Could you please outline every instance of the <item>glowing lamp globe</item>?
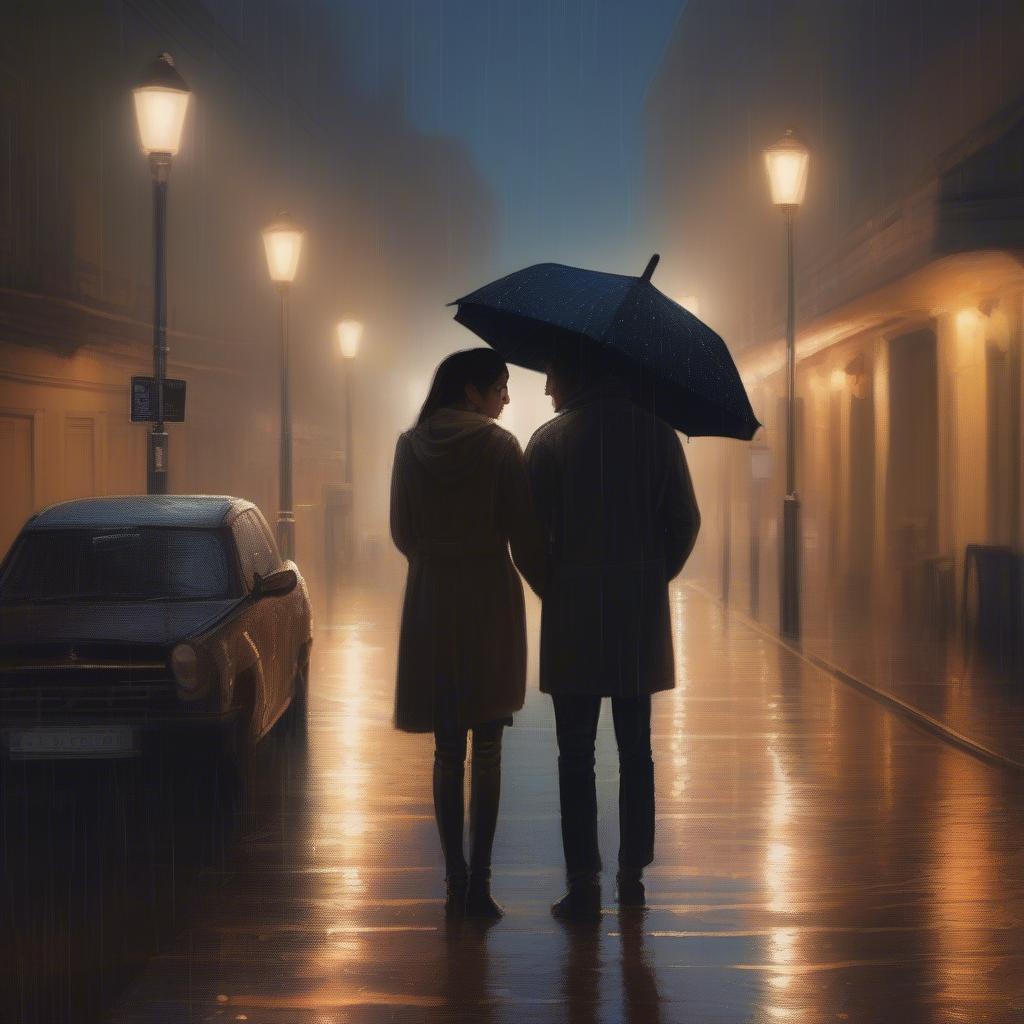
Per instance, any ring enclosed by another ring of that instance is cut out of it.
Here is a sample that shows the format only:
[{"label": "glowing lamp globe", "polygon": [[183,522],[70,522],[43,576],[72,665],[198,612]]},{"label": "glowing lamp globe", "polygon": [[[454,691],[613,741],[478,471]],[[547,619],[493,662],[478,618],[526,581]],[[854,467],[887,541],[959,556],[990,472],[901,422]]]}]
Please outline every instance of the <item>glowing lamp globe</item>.
[{"label": "glowing lamp globe", "polygon": [[173,156],[178,152],[185,118],[191,95],[187,85],[175,68],[172,56],[168,53],[162,53],[148,68],[140,85],[133,90],[134,105],[142,148],[146,153]]},{"label": "glowing lamp globe", "polygon": [[298,268],[305,232],[282,213],[274,223],[264,229],[262,233],[269,273],[273,282],[280,284],[290,284],[294,279]]},{"label": "glowing lamp globe", "polygon": [[780,206],[796,207],[802,203],[806,187],[809,161],[809,151],[793,134],[792,130],[787,130],[782,139],[766,150],[764,154],[773,204]]},{"label": "glowing lamp globe", "polygon": [[354,320],[343,320],[336,325],[336,332],[342,357],[348,360],[354,359],[357,355],[363,331],[363,326],[361,322]]}]

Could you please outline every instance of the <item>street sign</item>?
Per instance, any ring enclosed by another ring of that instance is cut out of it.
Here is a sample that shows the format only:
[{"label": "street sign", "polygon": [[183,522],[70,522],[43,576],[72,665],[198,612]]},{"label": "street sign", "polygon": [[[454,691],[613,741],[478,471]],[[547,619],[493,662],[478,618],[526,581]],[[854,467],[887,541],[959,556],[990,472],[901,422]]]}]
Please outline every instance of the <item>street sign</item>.
[{"label": "street sign", "polygon": [[[131,381],[131,422],[157,422],[157,404],[156,383],[154,377],[140,376],[132,376]],[[165,379],[163,383],[164,422],[184,422],[186,383],[183,379]]]}]

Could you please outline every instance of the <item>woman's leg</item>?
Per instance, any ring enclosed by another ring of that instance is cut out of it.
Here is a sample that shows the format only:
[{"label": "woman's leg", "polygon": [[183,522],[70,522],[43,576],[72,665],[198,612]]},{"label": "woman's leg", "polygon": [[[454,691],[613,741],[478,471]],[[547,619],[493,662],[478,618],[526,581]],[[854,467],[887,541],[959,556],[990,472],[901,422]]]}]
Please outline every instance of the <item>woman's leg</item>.
[{"label": "woman's leg", "polygon": [[433,794],[436,820],[444,859],[448,896],[446,911],[450,913],[460,913],[467,880],[467,867],[463,849],[464,807],[463,789],[466,742],[466,731],[439,725],[435,727],[435,754],[433,770]]},{"label": "woman's leg", "polygon": [[471,780],[469,889],[467,912],[476,916],[500,917],[504,911],[490,897],[491,859],[499,808],[501,776],[501,747],[504,724],[499,721],[474,726],[472,730],[472,757]]}]

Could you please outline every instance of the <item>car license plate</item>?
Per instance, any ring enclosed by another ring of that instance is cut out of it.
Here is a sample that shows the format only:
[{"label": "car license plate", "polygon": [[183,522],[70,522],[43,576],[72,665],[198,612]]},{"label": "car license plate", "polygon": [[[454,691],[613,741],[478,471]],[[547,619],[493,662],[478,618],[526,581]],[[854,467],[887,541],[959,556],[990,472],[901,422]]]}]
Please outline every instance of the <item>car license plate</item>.
[{"label": "car license plate", "polygon": [[41,727],[11,731],[9,735],[9,751],[12,759],[54,758],[97,758],[130,756],[136,752],[133,730],[126,726],[68,726],[64,727]]}]

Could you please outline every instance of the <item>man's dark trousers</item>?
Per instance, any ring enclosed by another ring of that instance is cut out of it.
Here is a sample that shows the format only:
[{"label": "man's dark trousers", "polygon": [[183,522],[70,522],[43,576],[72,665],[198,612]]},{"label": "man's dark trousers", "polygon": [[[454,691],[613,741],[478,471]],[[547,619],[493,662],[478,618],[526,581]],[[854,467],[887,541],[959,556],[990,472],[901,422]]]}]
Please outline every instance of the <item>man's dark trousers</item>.
[{"label": "man's dark trousers", "polygon": [[[602,697],[589,695],[562,694],[553,696],[559,754],[559,781],[562,833],[567,872],[570,882],[599,872],[601,868],[597,831],[597,807],[595,769],[595,744]],[[653,861],[655,821],[654,772],[650,736],[651,699],[649,695],[634,698],[611,697],[612,711],[620,765],[619,810],[620,841],[619,869],[638,872]]]}]

